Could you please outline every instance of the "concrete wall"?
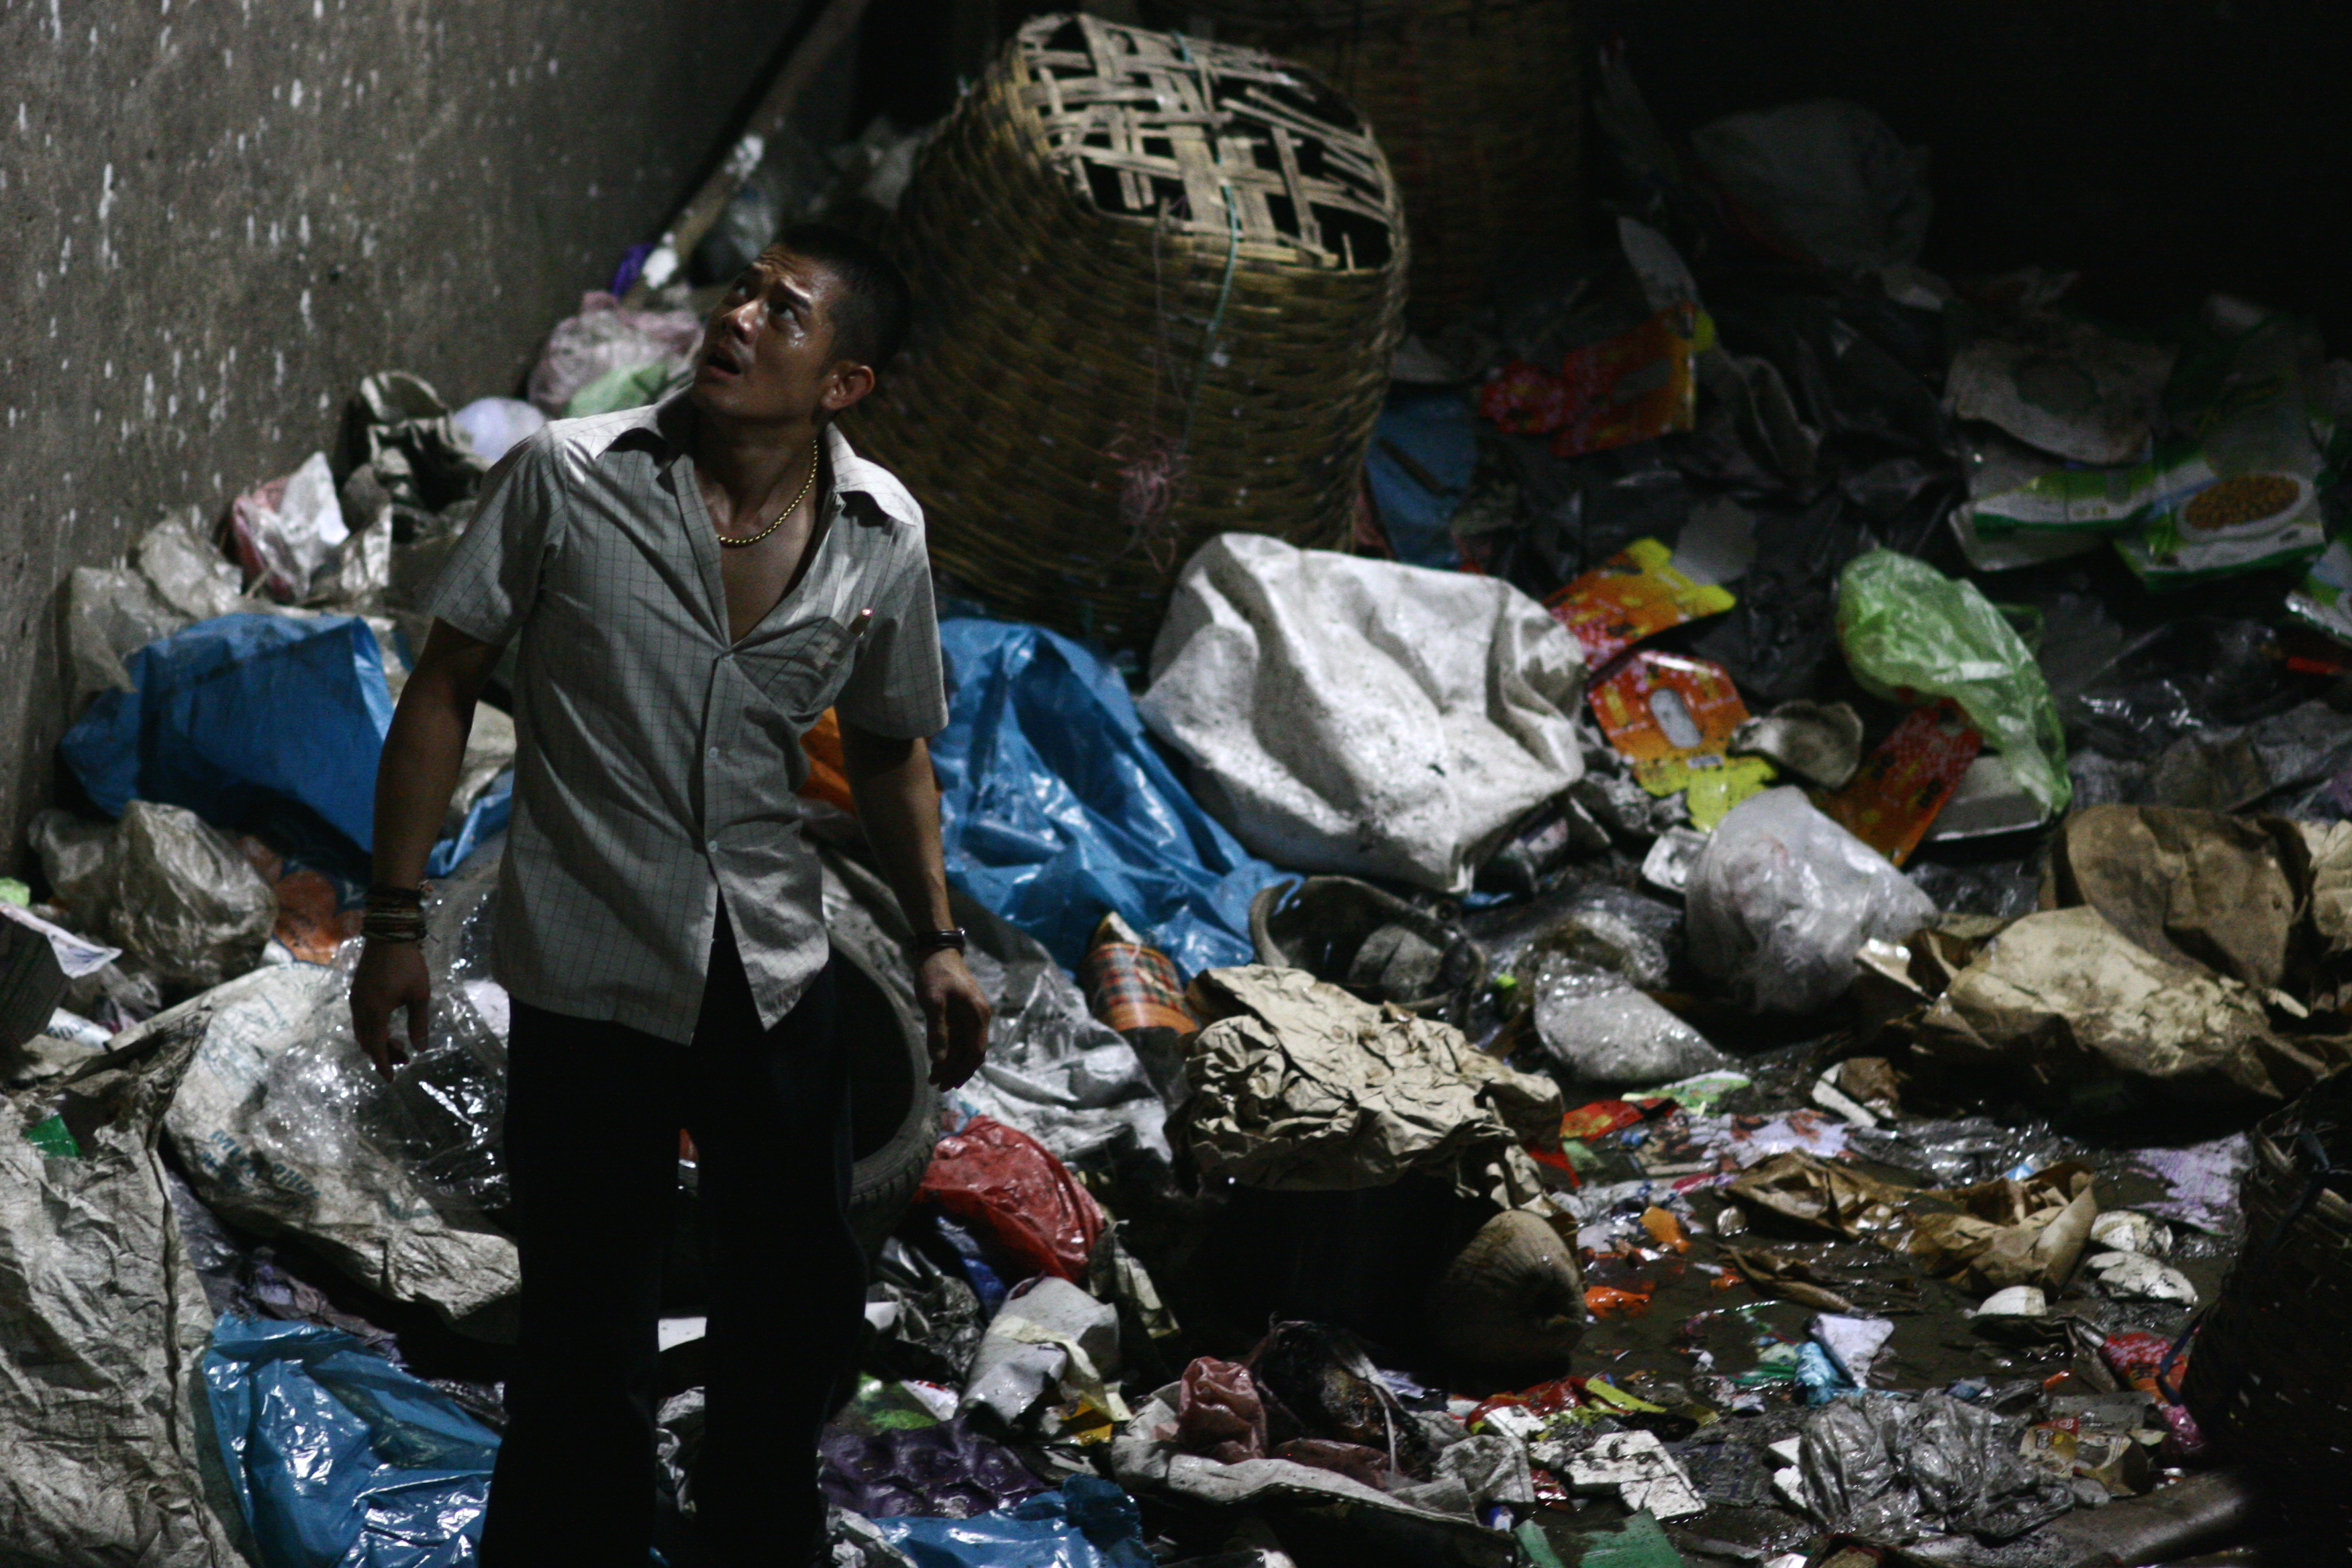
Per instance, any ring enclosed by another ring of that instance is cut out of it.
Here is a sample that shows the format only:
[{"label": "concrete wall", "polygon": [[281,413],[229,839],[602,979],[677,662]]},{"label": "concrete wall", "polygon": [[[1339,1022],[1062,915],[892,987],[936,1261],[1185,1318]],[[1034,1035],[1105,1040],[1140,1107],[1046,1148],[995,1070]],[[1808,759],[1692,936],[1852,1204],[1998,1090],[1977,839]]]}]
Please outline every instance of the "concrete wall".
[{"label": "concrete wall", "polygon": [[[657,231],[755,96],[801,8],[791,0],[0,0],[0,832],[13,858],[26,816],[48,793],[58,731],[58,588],[72,566],[116,558],[161,508],[194,502],[216,514],[239,489],[292,468],[331,439],[337,409],[362,374],[388,367],[418,372],[453,402],[515,389],[546,329],[607,278],[624,247]],[[846,105],[852,50],[845,52],[808,113]]]},{"label": "concrete wall", "polygon": [[1685,132],[1723,114],[1823,95],[1853,99],[1877,110],[1906,141],[1929,147],[1937,205],[1927,260],[1952,270],[1999,270],[2032,263],[2085,270],[2080,298],[2115,315],[2161,318],[2220,289],[2318,316],[2336,353],[2352,352],[2352,291],[2341,283],[2340,247],[2352,224],[2352,5],[2310,0],[1913,0],[1893,5],[1822,0],[1586,0],[1592,37],[1621,37],[1653,110],[1671,132]]}]

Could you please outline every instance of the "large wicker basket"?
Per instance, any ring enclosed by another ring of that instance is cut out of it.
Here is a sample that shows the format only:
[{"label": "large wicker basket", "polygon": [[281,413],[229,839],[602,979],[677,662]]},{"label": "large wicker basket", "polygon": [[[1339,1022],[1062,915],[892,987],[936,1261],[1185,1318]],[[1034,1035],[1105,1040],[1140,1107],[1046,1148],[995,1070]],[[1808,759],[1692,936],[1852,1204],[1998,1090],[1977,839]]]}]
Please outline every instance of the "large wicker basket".
[{"label": "large wicker basket", "polygon": [[2219,1451],[2253,1466],[2294,1511],[2311,1510],[2303,1524],[2340,1543],[2352,1543],[2352,1205],[2338,1188],[2352,1187],[2352,1072],[2340,1072],[2264,1121],[2252,1137],[2254,1163],[2241,1189],[2247,1228],[2245,1245],[2198,1331],[2183,1380],[2182,1397]]},{"label": "large wicker basket", "polygon": [[1575,0],[1184,0],[1184,9],[1214,17],[1219,37],[1261,47],[1315,69],[1356,104],[1371,125],[1397,174],[1412,244],[1408,316],[1417,331],[1434,331],[1474,295],[1509,254],[1557,253],[1577,238],[1582,63]]},{"label": "large wicker basket", "polygon": [[1315,77],[1253,50],[1187,40],[1076,16],[1032,20],[955,110],[920,160],[891,234],[919,297],[908,355],[848,423],[851,438],[902,477],[927,509],[934,564],[963,589],[1012,614],[1120,647],[1148,647],[1176,569],[1198,544],[1222,531],[1255,531],[1315,546],[1348,537],[1363,460],[1401,328],[1405,243],[1394,185],[1380,150],[1352,109]]}]

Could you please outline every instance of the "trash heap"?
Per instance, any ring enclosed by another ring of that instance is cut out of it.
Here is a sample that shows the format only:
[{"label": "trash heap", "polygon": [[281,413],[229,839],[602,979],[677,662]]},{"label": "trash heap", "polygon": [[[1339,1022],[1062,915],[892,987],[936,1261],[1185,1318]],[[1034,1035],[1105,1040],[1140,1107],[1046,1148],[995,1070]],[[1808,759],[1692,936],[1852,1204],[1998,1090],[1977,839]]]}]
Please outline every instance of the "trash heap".
[{"label": "trash heap", "polygon": [[[2111,326],[2063,274],[1946,280],[1917,265],[1929,205],[1922,157],[1858,105],[1803,103],[1668,135],[1607,57],[1595,102],[1619,174],[1613,247],[1551,260],[1402,351],[1365,477],[1375,526],[1351,554],[1226,533],[1182,567],[1147,664],[987,610],[983,584],[941,583],[952,720],[934,743],[950,879],[998,1023],[988,1065],[941,1103],[923,1087],[897,910],[868,863],[830,724],[813,731],[808,811],[863,1051],[856,1219],[875,1255],[855,1387],[821,1447],[839,1564],[1709,1564],[2150,1563],[2294,1527],[2257,1499],[2294,1460],[2267,1455],[2246,1332],[2183,1394],[2200,1318],[2243,1247],[2272,1289],[2342,1289],[2331,1258],[2291,1258],[2297,1215],[2342,1200],[2329,1077],[2352,1061],[2352,616],[2339,477],[2352,378],[2298,321],[2227,298],[2159,326]],[[920,140],[884,130],[830,156],[779,142],[679,279],[638,310],[625,274],[553,331],[523,400],[447,405],[413,375],[370,376],[331,447],[211,516],[176,513],[66,593],[78,714],[59,750],[79,795],[32,826],[38,886],[4,885],[5,1089],[25,1134],[0,1143],[0,1414],[12,1543],[48,1563],[232,1563],[468,1562],[503,1416],[498,1381],[517,1280],[499,1143],[506,1002],[485,961],[514,732],[486,703],[434,869],[431,1045],[389,1085],[365,1068],[345,1011],[373,773],[423,592],[497,458],[547,418],[636,405],[675,382],[709,292],[783,218],[890,207]],[[683,1254],[667,1289],[660,1424],[667,1553],[682,1562],[702,1412],[698,1271]],[[2252,1237],[2238,1196],[2260,1138],[2278,1201]],[[2322,1332],[2294,1333],[2308,1385],[2348,1371]]]}]

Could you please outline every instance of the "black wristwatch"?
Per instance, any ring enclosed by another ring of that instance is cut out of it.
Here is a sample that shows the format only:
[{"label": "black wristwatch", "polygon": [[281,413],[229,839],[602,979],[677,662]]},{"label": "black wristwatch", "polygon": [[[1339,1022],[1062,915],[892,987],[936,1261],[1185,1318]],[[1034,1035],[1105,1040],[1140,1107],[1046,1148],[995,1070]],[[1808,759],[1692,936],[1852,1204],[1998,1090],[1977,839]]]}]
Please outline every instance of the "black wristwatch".
[{"label": "black wristwatch", "polygon": [[968,933],[962,927],[935,930],[918,933],[909,944],[917,956],[926,956],[934,952],[951,949],[961,953],[968,949]]}]

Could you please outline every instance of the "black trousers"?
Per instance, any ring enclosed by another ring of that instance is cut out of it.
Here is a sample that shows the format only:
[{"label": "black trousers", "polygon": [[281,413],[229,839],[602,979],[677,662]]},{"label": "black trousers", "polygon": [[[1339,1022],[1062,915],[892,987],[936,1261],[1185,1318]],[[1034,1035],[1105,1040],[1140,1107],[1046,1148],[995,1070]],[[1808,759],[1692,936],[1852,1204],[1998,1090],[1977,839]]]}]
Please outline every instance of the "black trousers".
[{"label": "black trousers", "polygon": [[614,1023],[579,1019],[516,1003],[512,1014],[506,1142],[521,1257],[520,1338],[506,1395],[510,1420],[493,1476],[481,1552],[486,1568],[646,1568],[656,1520],[655,1398],[661,1275],[677,1188],[679,1127],[696,1141],[708,1307],[705,1431],[694,1490],[702,1561],[727,1568],[804,1567],[821,1542],[824,1510],[815,1484],[815,1438],[847,1388],[862,1311],[866,1259],[846,1218],[852,1162],[845,1051],[836,1034],[830,968],[773,1029],[762,1029],[723,909],[694,1041],[685,1047]]}]

